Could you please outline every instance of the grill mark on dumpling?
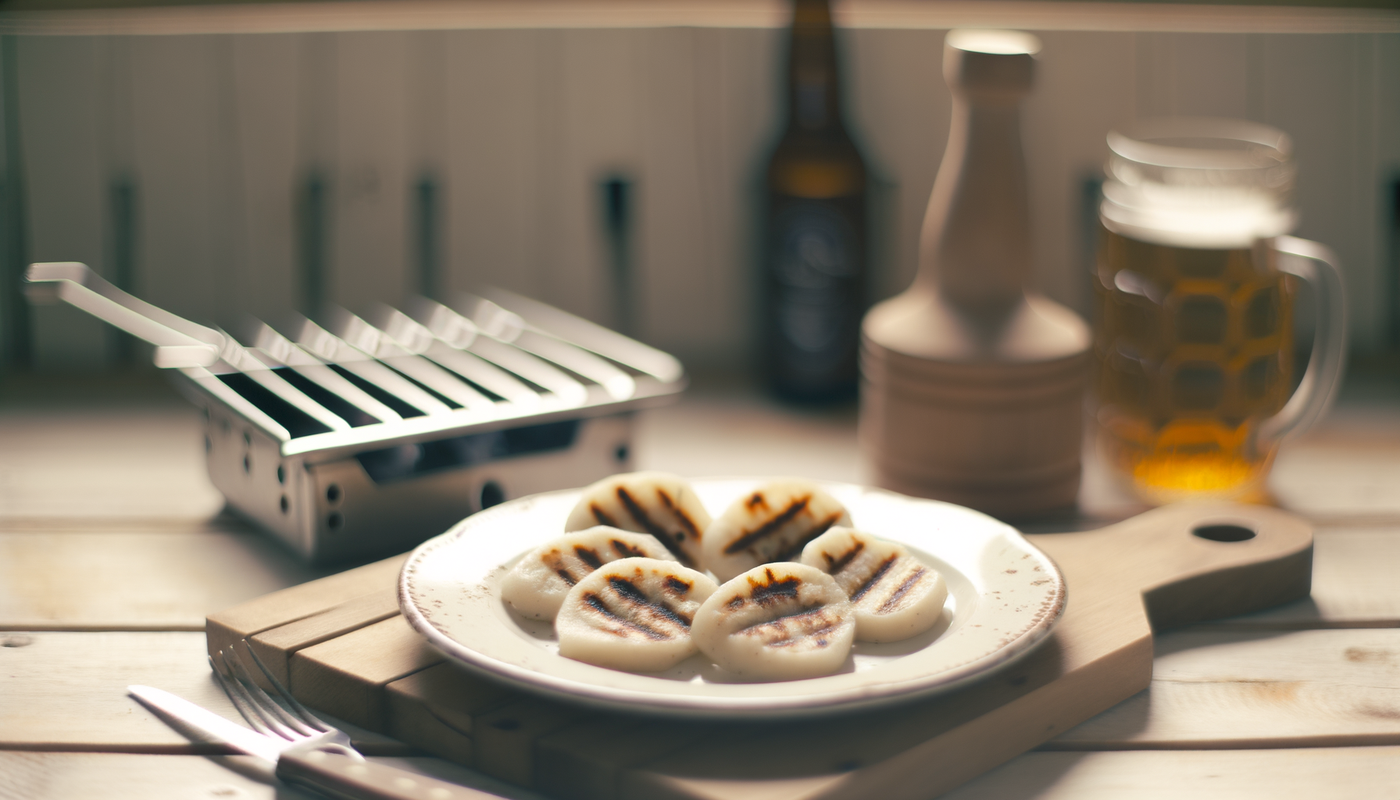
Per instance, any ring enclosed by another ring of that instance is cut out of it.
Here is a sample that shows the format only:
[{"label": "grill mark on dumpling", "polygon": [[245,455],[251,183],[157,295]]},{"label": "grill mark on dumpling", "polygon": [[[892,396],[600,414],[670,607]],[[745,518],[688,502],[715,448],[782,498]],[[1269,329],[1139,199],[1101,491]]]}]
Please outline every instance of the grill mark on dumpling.
[{"label": "grill mark on dumpling", "polygon": [[695,562],[682,550],[666,528],[649,517],[642,505],[635,500],[625,487],[619,486],[616,491],[617,497],[640,527],[644,528],[646,532],[652,535],[672,553],[684,566],[693,567]]},{"label": "grill mark on dumpling", "polygon": [[763,639],[766,647],[790,647],[808,642],[821,649],[831,644],[826,634],[839,628],[842,620],[830,613],[827,606],[821,605],[753,625],[738,631],[736,635],[751,636]]},{"label": "grill mark on dumpling", "polygon": [[905,579],[886,599],[879,607],[877,613],[888,613],[896,609],[903,598],[912,588],[922,581],[928,570],[922,566],[917,566]]},{"label": "grill mark on dumpling", "polygon": [[573,575],[561,552],[557,550],[552,550],[541,557],[541,561],[550,569],[570,586],[575,586],[579,579]]},{"label": "grill mark on dumpling", "polygon": [[687,537],[693,540],[699,540],[701,535],[698,527],[690,517],[670,496],[664,489],[658,489],[657,494],[661,501],[671,513],[675,520],[684,530],[676,534],[678,542]]},{"label": "grill mark on dumpling", "polygon": [[578,558],[593,569],[599,569],[604,563],[596,551],[581,545],[574,547],[574,551]]},{"label": "grill mark on dumpling", "polygon": [[890,569],[899,556],[891,556],[884,560],[865,582],[859,586],[855,592],[851,593],[850,598],[853,602],[859,601],[862,597],[879,583]]},{"label": "grill mark on dumpling", "polygon": [[768,583],[755,583],[752,578],[748,579],[750,588],[749,597],[761,606],[774,604],[787,600],[796,600],[803,581],[795,576],[780,580],[775,577],[771,569],[765,569]]},{"label": "grill mark on dumpling", "polygon": [[656,614],[688,631],[692,622],[691,618],[675,610],[662,601],[652,599],[639,589],[630,581],[625,578],[613,576],[608,579],[609,586],[624,600],[644,611],[649,611]]},{"label": "grill mark on dumpling", "polygon": [[609,515],[596,503],[590,503],[590,510],[598,524],[616,528],[620,527],[614,519]]},{"label": "grill mark on dumpling", "polygon": [[613,539],[609,541],[613,550],[618,554],[620,558],[637,557],[647,557],[650,555],[643,549],[638,547],[634,547],[618,539]]},{"label": "grill mark on dumpling", "polygon": [[766,498],[762,492],[754,492],[745,502],[746,507],[750,510],[760,507],[767,507]]},{"label": "grill mark on dumpling", "polygon": [[[776,532],[806,509],[811,499],[809,495],[792,501],[786,509],[756,529],[739,537],[725,547],[723,551],[726,555],[732,555],[747,549],[757,542]],[[751,497],[749,507],[753,508]],[[757,493],[754,497],[762,497]]]},{"label": "grill mark on dumpling", "polygon": [[796,560],[806,545],[824,533],[840,520],[844,513],[843,511],[838,511],[824,520],[819,521],[816,525],[803,535],[799,536],[792,546],[782,555],[781,560]]},{"label": "grill mark on dumpling", "polygon": [[835,560],[828,552],[822,552],[822,557],[826,561],[828,574],[835,576],[848,566],[865,548],[865,542],[857,540],[852,548]]},{"label": "grill mark on dumpling", "polygon": [[642,623],[632,620],[610,608],[602,598],[596,594],[591,592],[584,594],[583,599],[586,604],[611,622],[621,626],[625,630],[615,630],[609,631],[620,636],[627,636],[629,631],[634,631],[649,639],[656,641],[666,640],[674,637],[656,630]]},{"label": "grill mark on dumpling", "polygon": [[667,576],[665,579],[665,588],[669,591],[683,596],[689,593],[694,585],[674,576]]}]

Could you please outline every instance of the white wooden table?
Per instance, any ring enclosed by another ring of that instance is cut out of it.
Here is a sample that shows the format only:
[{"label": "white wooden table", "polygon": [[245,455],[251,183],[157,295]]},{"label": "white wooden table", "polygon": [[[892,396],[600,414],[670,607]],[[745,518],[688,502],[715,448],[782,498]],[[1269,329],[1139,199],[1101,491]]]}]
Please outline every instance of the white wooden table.
[{"label": "white wooden table", "polygon": [[[206,755],[210,747],[192,745],[124,694],[128,683],[159,685],[236,718],[205,663],[203,625],[206,614],[321,575],[224,510],[204,471],[199,418],[194,409],[144,378],[91,382],[12,380],[0,390],[0,800],[83,797],[138,798],[295,798],[303,794],[256,779],[242,758]],[[1320,428],[1281,455],[1272,482],[1279,504],[1316,524],[1313,598],[1265,613],[1164,633],[1159,639],[1152,688],[951,793],[950,799],[1167,797],[1372,798],[1400,793],[1400,523],[1400,395],[1392,385],[1352,393]],[[787,473],[844,481],[860,481],[853,414],[784,411],[740,388],[701,387],[676,406],[645,415],[636,448],[640,465],[690,475]],[[369,754],[509,797],[537,796],[365,731]],[[1137,512],[1091,465],[1086,477],[1081,525],[1093,527]]]}]

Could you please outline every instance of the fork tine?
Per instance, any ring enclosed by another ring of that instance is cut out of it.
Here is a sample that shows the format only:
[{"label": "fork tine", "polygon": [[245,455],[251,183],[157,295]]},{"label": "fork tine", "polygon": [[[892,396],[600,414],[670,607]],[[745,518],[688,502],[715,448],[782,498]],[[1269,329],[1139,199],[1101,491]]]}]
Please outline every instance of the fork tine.
[{"label": "fork tine", "polygon": [[311,729],[288,714],[255,682],[234,649],[230,647],[220,652],[222,662],[231,666],[231,671],[246,697],[257,712],[277,734],[290,740],[295,740],[315,735],[319,732]]},{"label": "fork tine", "polygon": [[277,732],[270,728],[247,696],[246,692],[228,670],[222,651],[215,654],[220,658],[218,663],[213,656],[209,657],[210,666],[217,681],[239,713],[254,730],[265,735],[277,735]]},{"label": "fork tine", "polygon": [[276,678],[250,645],[245,638],[243,644],[252,661],[262,673],[277,694],[304,723],[319,732],[329,732],[333,729],[317,717],[296,700],[288,689]]}]

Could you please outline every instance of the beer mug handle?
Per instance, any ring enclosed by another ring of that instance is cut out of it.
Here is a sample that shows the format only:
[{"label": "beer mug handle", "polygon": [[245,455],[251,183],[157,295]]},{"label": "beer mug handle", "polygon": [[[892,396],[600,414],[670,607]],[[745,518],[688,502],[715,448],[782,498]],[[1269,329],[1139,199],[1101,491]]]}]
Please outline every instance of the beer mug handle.
[{"label": "beer mug handle", "polygon": [[1339,385],[1345,359],[1347,331],[1343,284],[1335,253],[1319,243],[1290,236],[1279,236],[1271,242],[1278,255],[1278,270],[1301,278],[1311,286],[1317,299],[1315,336],[1309,363],[1297,389],[1278,414],[1264,422],[1260,429],[1261,445],[1271,446],[1288,437],[1300,434],[1321,418],[1331,404]]}]

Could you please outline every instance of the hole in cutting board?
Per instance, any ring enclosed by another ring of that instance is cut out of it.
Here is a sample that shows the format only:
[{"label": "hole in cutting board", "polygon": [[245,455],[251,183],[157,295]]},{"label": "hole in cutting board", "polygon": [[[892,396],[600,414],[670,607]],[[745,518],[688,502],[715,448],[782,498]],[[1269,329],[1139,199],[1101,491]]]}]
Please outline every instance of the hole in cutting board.
[{"label": "hole in cutting board", "polygon": [[1197,537],[1213,541],[1230,543],[1246,541],[1256,536],[1255,531],[1239,525],[1229,524],[1212,524],[1198,526],[1192,529],[1192,533]]}]

